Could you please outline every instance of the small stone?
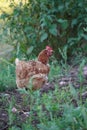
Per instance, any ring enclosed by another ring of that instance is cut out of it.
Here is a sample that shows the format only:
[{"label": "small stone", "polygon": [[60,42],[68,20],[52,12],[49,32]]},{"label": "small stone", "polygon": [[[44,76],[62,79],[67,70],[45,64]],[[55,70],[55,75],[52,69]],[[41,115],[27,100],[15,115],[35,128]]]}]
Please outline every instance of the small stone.
[{"label": "small stone", "polygon": [[31,113],[27,112],[23,112],[23,114],[27,117],[29,117],[29,114]]},{"label": "small stone", "polygon": [[17,109],[14,107],[13,106],[12,111],[13,113],[17,113]]},{"label": "small stone", "polygon": [[64,86],[67,85],[67,82],[63,81],[60,81],[59,84],[60,86]]},{"label": "small stone", "polygon": [[85,98],[83,99],[87,98],[87,92],[86,90],[83,94],[82,92],[82,98]]}]

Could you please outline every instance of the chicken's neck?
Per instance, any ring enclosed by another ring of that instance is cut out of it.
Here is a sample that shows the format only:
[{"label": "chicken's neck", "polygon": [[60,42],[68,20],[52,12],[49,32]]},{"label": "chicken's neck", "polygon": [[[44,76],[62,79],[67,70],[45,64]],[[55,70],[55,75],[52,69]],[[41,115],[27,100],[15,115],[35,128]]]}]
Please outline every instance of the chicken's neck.
[{"label": "chicken's neck", "polygon": [[38,56],[38,61],[42,62],[43,64],[47,64],[49,59],[48,54],[47,56],[47,52],[48,51],[44,50],[43,51],[42,50]]}]

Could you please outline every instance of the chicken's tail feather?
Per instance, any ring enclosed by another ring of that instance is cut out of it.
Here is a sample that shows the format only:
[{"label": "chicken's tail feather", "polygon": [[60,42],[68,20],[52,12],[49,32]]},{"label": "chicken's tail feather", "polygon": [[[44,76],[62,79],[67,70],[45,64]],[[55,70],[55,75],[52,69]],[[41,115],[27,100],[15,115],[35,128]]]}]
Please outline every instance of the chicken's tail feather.
[{"label": "chicken's tail feather", "polygon": [[15,61],[16,66],[19,62],[19,59],[17,57],[15,60]]}]

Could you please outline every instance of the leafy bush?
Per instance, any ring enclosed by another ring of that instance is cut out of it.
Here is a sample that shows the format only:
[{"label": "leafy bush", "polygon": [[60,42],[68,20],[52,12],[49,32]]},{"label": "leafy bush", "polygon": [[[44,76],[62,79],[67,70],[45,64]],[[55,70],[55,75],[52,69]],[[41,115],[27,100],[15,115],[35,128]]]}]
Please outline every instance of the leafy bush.
[{"label": "leafy bush", "polygon": [[55,51],[55,55],[57,59],[59,55],[59,48],[61,48],[61,49],[65,46],[67,46],[68,50],[68,54],[73,54],[73,50],[75,52],[77,47],[78,48],[82,47],[85,51],[86,53],[87,49],[87,45],[85,44],[87,39],[87,4],[86,0],[76,0],[78,1],[72,0],[73,1],[68,0],[64,1],[58,0],[59,1],[54,0],[50,1],[51,0],[28,0],[28,1],[24,3],[20,2],[17,6],[13,0],[10,5],[11,8],[13,8],[13,13],[11,14],[4,13],[1,15],[1,19],[6,20],[6,25],[4,26],[3,33],[3,37],[7,35],[6,42],[7,43],[13,44],[16,50],[16,56],[23,54],[28,57],[29,57],[31,53],[35,55],[37,55],[39,51],[45,47],[45,45],[51,45]]}]

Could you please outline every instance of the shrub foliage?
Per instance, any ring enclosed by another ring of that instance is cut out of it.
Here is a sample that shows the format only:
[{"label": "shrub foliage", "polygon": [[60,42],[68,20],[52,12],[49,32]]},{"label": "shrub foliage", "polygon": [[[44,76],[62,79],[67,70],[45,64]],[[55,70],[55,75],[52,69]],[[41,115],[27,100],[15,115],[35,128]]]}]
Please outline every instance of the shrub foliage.
[{"label": "shrub foliage", "polygon": [[65,46],[67,46],[68,53],[69,55],[76,51],[76,48],[83,48],[86,53],[87,49],[87,45],[85,44],[87,39],[87,1],[85,0],[37,0],[28,0],[28,1],[24,3],[20,2],[17,6],[13,0],[9,6],[13,9],[13,13],[9,14],[5,12],[2,14],[0,18],[6,21],[6,23],[3,29],[3,36],[8,37],[10,38],[5,38],[6,43],[8,43],[13,44],[16,50],[16,55],[23,54],[27,56],[28,57],[33,51],[33,54],[37,55],[39,51],[45,47],[45,45],[51,45],[55,51],[55,55],[57,59],[59,55],[59,47],[61,50]]}]

